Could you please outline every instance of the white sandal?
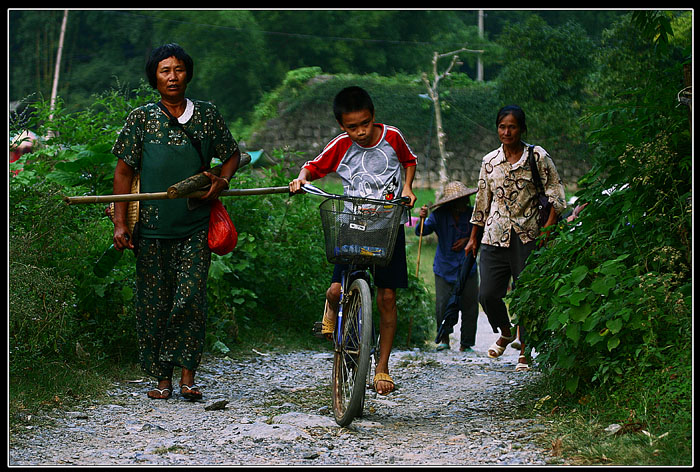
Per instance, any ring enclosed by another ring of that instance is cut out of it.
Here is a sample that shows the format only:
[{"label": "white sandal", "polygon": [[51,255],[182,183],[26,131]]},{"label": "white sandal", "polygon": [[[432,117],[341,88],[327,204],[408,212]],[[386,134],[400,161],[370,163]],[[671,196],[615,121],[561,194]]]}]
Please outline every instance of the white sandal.
[{"label": "white sandal", "polygon": [[[526,356],[519,356],[518,360],[518,364],[516,366],[515,371],[518,372],[528,371],[530,370],[530,366],[528,365]],[[521,359],[525,360],[525,362],[521,362]]]},{"label": "white sandal", "polygon": [[[497,358],[501,356],[504,352],[507,346],[516,339],[516,335],[514,333],[511,337],[506,337],[502,335],[498,338],[507,341],[505,346],[498,345],[496,340],[489,348],[488,351],[488,358]],[[495,352],[497,355],[491,355],[491,351]]]},{"label": "white sandal", "polygon": [[[167,387],[162,389],[160,389],[156,387],[153,388],[147,392],[147,397],[150,399],[159,399],[166,400],[170,398],[172,394],[172,388]],[[158,392],[159,396],[158,397],[150,395],[151,392]]]}]

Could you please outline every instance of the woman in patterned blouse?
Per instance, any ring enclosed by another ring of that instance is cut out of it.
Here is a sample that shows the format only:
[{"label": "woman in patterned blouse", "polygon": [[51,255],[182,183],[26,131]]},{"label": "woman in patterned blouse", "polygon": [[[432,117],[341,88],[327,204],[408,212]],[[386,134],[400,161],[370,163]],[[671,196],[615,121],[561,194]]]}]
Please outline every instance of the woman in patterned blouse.
[{"label": "woman in patterned blouse", "polygon": [[[187,199],[142,201],[139,210],[138,229],[133,236],[126,224],[126,203],[115,203],[114,245],[119,251],[128,248],[136,250],[136,327],[141,367],[159,382],[147,395],[151,399],[166,399],[171,396],[173,367],[181,367],[180,394],[191,401],[203,396],[194,381],[195,371],[200,363],[204,345],[207,313],[206,283],[211,257],[208,241],[209,204],[188,206]],[[209,168],[212,158],[217,158],[223,162],[220,177],[205,171],[211,182],[211,188],[201,199],[208,201],[217,198],[237,169],[240,157],[239,149],[218,110],[211,103],[185,98],[185,91],[193,75],[193,61],[179,45],[169,43],[153,51],[145,68],[150,83],[160,94],[160,101],[139,107],[131,112],[111,151],[118,159],[114,176],[114,194],[129,193],[132,179],[139,173],[141,193],[165,191],[171,185]]]},{"label": "woman in patterned blouse", "polygon": [[[537,221],[538,214],[536,192],[528,159],[528,144],[521,139],[527,128],[524,111],[519,106],[509,105],[498,111],[496,122],[498,134],[502,146],[483,157],[471,222],[473,226],[471,235],[465,251],[475,254],[483,243],[479,264],[481,273],[479,300],[495,333],[500,329],[500,336],[489,348],[488,354],[492,359],[501,356],[509,343],[515,340],[516,335],[503,300],[506,294],[511,277],[515,281],[523,269],[528,256],[535,247],[537,237],[542,233]],[[566,206],[564,188],[553,161],[542,147],[534,146],[535,161],[547,196],[552,205],[548,219],[544,226],[553,225]],[[521,343],[521,352],[516,370],[527,370],[529,367],[525,353],[525,343]]]}]

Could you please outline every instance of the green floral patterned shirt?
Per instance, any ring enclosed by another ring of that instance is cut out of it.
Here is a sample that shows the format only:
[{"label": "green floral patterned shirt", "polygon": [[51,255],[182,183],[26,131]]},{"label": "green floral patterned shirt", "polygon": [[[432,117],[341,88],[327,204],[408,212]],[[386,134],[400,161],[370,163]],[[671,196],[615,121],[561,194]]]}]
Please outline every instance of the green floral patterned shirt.
[{"label": "green floral patterned shirt", "polygon": [[[188,138],[181,129],[168,127],[168,118],[154,102],[134,109],[128,116],[124,125],[112,149],[112,153],[134,169],[139,170],[144,142],[177,146],[187,144]],[[183,126],[198,139],[202,142],[202,151],[206,159],[217,158],[223,162],[229,159],[238,149],[238,144],[232,136],[223,118],[214,105],[208,102],[192,100],[193,108],[191,116]]]}]

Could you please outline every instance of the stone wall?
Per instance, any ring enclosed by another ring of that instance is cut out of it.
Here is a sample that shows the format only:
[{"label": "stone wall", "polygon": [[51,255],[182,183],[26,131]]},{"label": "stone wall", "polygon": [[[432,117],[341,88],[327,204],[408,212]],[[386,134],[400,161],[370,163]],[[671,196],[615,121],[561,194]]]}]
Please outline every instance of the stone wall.
[{"label": "stone wall", "polygon": [[[282,150],[291,162],[289,172],[294,177],[305,161],[315,158],[330,140],[342,132],[338,126],[327,105],[320,107],[307,107],[303,111],[285,115],[268,121],[264,129],[256,133],[246,143],[241,143],[243,147],[252,150],[264,149],[268,155],[274,150]],[[460,141],[458,137],[448,139],[446,146],[448,154],[447,171],[449,180],[459,180],[470,186],[476,186],[482,157],[500,144],[495,133],[475,125],[474,129],[466,130],[472,137],[468,142]],[[439,152],[436,138],[428,140],[423,136],[405,136],[410,146],[419,157],[419,162],[414,184],[414,188],[437,188],[439,180]],[[591,168],[586,160],[559,159],[549,148],[561,177],[567,189],[575,189],[577,180]]]}]

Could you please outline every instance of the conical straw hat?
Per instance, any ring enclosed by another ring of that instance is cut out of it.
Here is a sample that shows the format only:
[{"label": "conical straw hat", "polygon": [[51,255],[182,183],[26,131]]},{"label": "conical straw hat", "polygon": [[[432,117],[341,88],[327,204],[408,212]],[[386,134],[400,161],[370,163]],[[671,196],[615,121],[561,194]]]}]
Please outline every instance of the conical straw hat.
[{"label": "conical straw hat", "polygon": [[446,184],[440,197],[436,203],[429,208],[435,209],[448,202],[477,193],[477,189],[468,187],[461,182],[457,181],[451,181]]}]

